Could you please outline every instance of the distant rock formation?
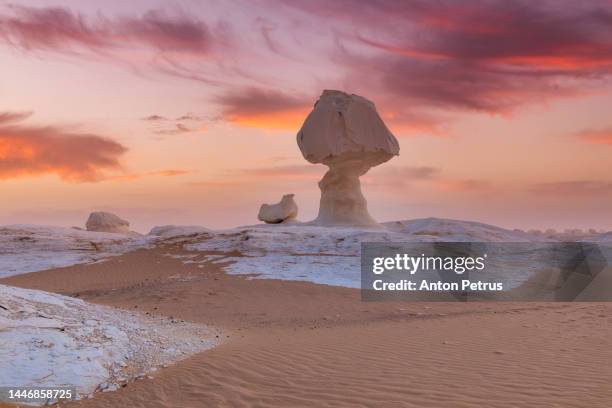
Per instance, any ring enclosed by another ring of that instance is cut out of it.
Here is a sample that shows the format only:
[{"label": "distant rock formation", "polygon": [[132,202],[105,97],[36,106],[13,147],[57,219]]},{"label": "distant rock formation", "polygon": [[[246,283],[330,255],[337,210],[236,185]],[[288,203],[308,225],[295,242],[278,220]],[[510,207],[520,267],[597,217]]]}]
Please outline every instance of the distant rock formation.
[{"label": "distant rock formation", "polygon": [[165,238],[169,238],[179,236],[186,236],[193,235],[202,234],[210,232],[210,230],[204,227],[199,226],[195,226],[187,225],[189,226],[177,225],[165,225],[161,226],[156,226],[152,228],[148,235],[152,236],[156,236]]},{"label": "distant rock formation", "polygon": [[313,223],[320,225],[350,225],[361,226],[378,225],[368,212],[366,200],[361,191],[359,177],[363,175],[371,168],[387,161],[399,154],[399,143],[380,118],[373,103],[363,97],[334,90],[325,90],[306,119],[297,136],[297,143],[305,159],[312,163],[322,163],[330,168],[319,183],[321,191],[320,207],[318,217]]},{"label": "distant rock formation", "polygon": [[270,224],[275,224],[287,221],[288,220],[296,218],[298,213],[298,207],[294,200],[294,194],[288,194],[283,196],[280,202],[276,204],[262,204],[259,211],[258,218],[260,220]]},{"label": "distant rock formation", "polygon": [[86,223],[86,227],[87,231],[118,233],[130,233],[129,227],[130,223],[127,221],[122,219],[116,215],[108,212],[92,212],[89,217]]}]

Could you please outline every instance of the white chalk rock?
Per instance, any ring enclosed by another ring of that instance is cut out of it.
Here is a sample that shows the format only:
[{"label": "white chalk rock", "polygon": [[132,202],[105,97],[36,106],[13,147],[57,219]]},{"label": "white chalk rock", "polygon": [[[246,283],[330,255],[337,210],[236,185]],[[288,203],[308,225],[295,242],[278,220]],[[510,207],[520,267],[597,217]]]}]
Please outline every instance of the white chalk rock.
[{"label": "white chalk rock", "polygon": [[312,163],[320,163],[327,164],[346,153],[372,153],[380,156],[380,163],[387,161],[395,155],[399,155],[399,144],[395,136],[391,133],[377,113],[374,103],[363,97],[334,90],[324,90],[318,101],[315,103],[313,111],[309,114],[297,136],[297,141],[304,158]]},{"label": "white chalk rock", "polygon": [[105,232],[114,233],[129,233],[129,222],[120,218],[114,214],[106,212],[94,212],[90,214],[86,224],[87,231]]},{"label": "white chalk rock", "polygon": [[284,222],[288,220],[296,218],[298,213],[298,208],[293,198],[295,194],[288,194],[283,196],[280,202],[276,204],[262,204],[259,211],[258,218],[261,221],[272,224]]},{"label": "white chalk rock", "polygon": [[193,226],[189,225],[185,226],[181,225],[166,225],[162,226],[156,226],[152,228],[148,235],[161,237],[164,238],[169,238],[181,236],[185,236],[201,234],[210,232],[210,230],[204,227],[200,226]]},{"label": "white chalk rock", "polygon": [[325,90],[306,119],[297,136],[297,143],[305,159],[312,163],[321,163],[327,165],[330,169],[319,183],[321,198],[318,218],[312,223],[320,225],[355,225],[359,226],[378,225],[367,211],[367,203],[361,191],[359,178],[371,168],[387,161],[399,154],[399,143],[380,118],[373,103],[360,96],[333,90]]}]

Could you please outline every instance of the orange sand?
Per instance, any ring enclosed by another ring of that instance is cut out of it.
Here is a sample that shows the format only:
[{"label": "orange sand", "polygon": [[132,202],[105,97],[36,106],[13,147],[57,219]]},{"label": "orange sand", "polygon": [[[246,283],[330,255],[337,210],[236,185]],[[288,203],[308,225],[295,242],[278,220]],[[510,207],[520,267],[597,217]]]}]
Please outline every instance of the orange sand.
[{"label": "orange sand", "polygon": [[247,277],[226,275],[217,265],[208,264],[202,269],[164,255],[181,252],[177,246],[149,250],[141,250],[94,265],[70,267],[7,278],[0,283],[52,291],[79,297],[92,302],[211,325],[223,329],[226,337],[222,345],[152,374],[155,379],[135,381],[116,392],[98,393],[94,399],[66,404],[71,407],[447,407],[611,407],[612,400],[612,305],[596,303],[478,303],[361,302],[358,290],[306,283],[251,279]]}]

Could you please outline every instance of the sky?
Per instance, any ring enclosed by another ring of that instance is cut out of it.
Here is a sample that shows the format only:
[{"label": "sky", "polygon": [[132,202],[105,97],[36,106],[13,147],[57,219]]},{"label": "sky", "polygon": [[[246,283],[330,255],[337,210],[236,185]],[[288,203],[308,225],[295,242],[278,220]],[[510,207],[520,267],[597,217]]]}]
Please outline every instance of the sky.
[{"label": "sky", "polygon": [[277,202],[283,194],[294,193],[302,221],[316,218],[319,196],[317,183],[327,168],[304,161],[294,137],[323,89],[337,89],[369,98],[400,143],[400,155],[362,176],[362,186],[371,214],[379,221],[440,217],[479,221],[510,228],[612,229],[612,0],[498,1],[277,0],[207,1],[108,0],[0,1],[0,224],[20,223],[82,226],[91,210],[111,211],[130,221],[134,229],[143,232],[158,224],[194,224],[217,228],[255,223],[260,204]]}]

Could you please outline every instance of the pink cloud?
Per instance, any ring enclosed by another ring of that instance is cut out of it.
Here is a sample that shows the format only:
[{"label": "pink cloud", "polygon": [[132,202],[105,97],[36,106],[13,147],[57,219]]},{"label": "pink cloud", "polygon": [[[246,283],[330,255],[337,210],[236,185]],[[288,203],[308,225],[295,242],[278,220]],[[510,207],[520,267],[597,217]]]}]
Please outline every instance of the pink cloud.
[{"label": "pink cloud", "polygon": [[[287,6],[298,9],[319,20],[321,25],[333,22],[339,45],[334,59],[349,72],[347,82],[366,88],[397,105],[406,104],[445,110],[464,110],[507,114],[520,105],[579,95],[593,91],[600,80],[608,79],[612,71],[612,3],[596,0],[577,3],[569,1],[458,1],[444,0],[437,2],[418,0],[404,2],[386,1],[368,2],[345,0],[335,2],[316,1],[286,1]],[[361,52],[355,52],[355,46],[361,46]]]},{"label": "pink cloud", "polygon": [[[98,14],[89,16],[61,7],[36,8],[12,5],[0,17],[0,41],[22,50],[35,51],[41,50],[78,55],[85,53],[116,62],[136,51],[145,51],[146,64],[152,64],[157,72],[216,87],[214,102],[221,111],[224,120],[244,126],[297,130],[321,89],[309,89],[292,94],[277,89],[287,89],[286,84],[270,83],[271,71],[262,76],[258,70],[267,63],[253,60],[253,55],[274,57],[272,71],[290,69],[299,63],[306,73],[314,57],[324,60],[331,70],[330,78],[316,78],[318,83],[362,94],[375,100],[381,114],[398,136],[414,134],[444,134],[452,114],[465,111],[507,115],[523,105],[583,95],[593,92],[612,75],[612,3],[601,0],[589,0],[578,3],[567,0],[534,2],[525,0],[408,1],[296,0],[263,3],[253,7],[254,13],[268,11],[265,18],[253,17],[253,26],[242,26],[241,36],[229,36],[226,23],[212,25],[193,13],[150,10],[136,16],[109,17]],[[326,48],[317,43],[304,42],[303,38],[314,38],[318,27],[333,26],[328,32]],[[245,78],[251,83],[257,79],[257,87],[245,85]],[[180,133],[182,129],[174,128],[166,131]],[[238,37],[257,39],[250,43]]]},{"label": "pink cloud", "polygon": [[607,196],[612,194],[612,182],[589,180],[579,180],[577,181],[567,181],[543,183],[536,184],[530,188],[530,192],[541,195],[562,196],[571,196],[575,197],[588,196]]},{"label": "pink cloud", "polygon": [[33,112],[0,112],[0,125],[11,122],[15,122],[23,120],[31,116]]},{"label": "pink cloud", "polygon": [[94,19],[61,7],[36,8],[12,5],[10,9],[12,13],[8,15],[0,15],[0,40],[19,48],[31,50],[77,51],[81,49],[97,50],[118,49],[131,45],[140,46],[163,52],[179,52],[201,55],[207,54],[210,50],[213,37],[207,25],[202,21],[186,15],[170,15],[162,11],[150,10],[137,17],[108,18],[99,15]]}]

